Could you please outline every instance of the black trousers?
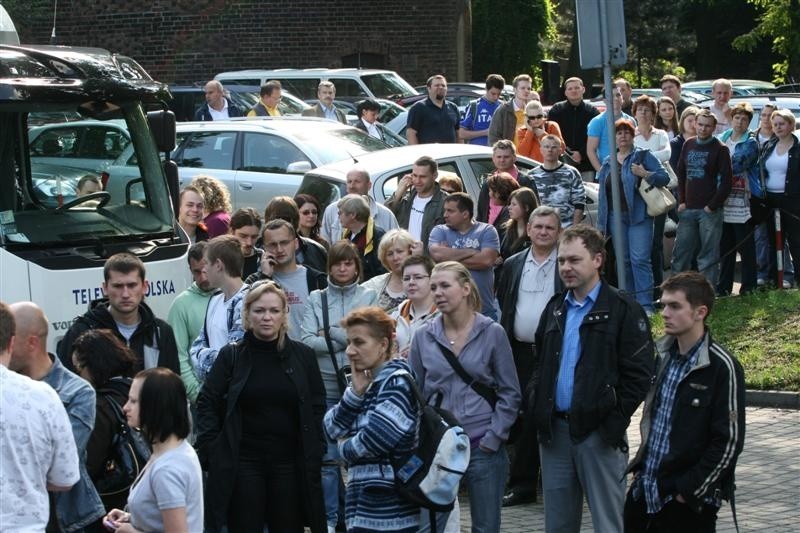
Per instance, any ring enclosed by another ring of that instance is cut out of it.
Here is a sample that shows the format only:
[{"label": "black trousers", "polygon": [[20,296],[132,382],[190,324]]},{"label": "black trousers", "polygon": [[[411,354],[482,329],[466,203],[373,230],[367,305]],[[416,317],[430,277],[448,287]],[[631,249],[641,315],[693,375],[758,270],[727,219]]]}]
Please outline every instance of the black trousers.
[{"label": "black trousers", "polygon": [[[538,439],[533,423],[526,422],[527,417],[522,413],[517,421],[512,431],[513,448],[512,459],[510,466],[509,489],[524,494],[536,494],[540,463]],[[534,345],[510,339],[511,346],[522,395],[522,402],[521,407],[524,412],[528,407],[528,399],[526,395],[526,388],[538,363],[536,350]]]},{"label": "black trousers", "polygon": [[655,515],[648,515],[644,496],[637,501],[632,497],[632,490],[628,490],[624,510],[624,533],[711,533],[715,532],[718,508],[710,505],[704,505],[700,514],[695,512],[687,505],[673,500],[669,502]]},{"label": "black trousers", "polygon": [[755,242],[753,234],[753,225],[746,223],[736,224],[724,222],[720,246],[720,255],[723,256],[717,288],[717,293],[729,295],[732,291],[734,281],[737,250],[741,257],[741,270],[742,280],[740,294],[750,292],[757,288],[757,269]]},{"label": "black trousers", "polygon": [[304,521],[302,506],[303,499],[300,478],[303,474],[297,470],[294,459],[275,460],[264,457],[242,456],[239,461],[239,466],[228,512],[228,529],[230,533],[240,533],[262,532],[266,523],[270,533],[303,533]]}]

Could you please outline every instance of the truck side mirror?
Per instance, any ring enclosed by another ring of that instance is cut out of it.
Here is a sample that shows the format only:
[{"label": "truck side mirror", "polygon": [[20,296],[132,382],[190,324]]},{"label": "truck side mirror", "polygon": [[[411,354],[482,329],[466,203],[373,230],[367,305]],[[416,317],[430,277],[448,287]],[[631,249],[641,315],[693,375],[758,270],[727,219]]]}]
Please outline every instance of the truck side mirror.
[{"label": "truck side mirror", "polygon": [[176,119],[173,111],[163,110],[147,112],[148,123],[157,147],[157,151],[168,153],[175,149],[176,143]]}]

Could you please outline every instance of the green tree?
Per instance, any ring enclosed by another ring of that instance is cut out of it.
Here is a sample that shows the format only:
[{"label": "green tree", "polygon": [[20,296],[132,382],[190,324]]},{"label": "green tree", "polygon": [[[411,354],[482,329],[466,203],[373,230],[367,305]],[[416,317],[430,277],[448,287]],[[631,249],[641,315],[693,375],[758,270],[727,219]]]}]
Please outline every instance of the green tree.
[{"label": "green tree", "polygon": [[537,74],[539,70],[538,61],[544,58],[541,40],[552,38],[555,32],[552,11],[551,0],[472,0],[472,37],[473,79],[481,80],[491,73],[500,73],[508,80],[521,73]]},{"label": "green tree", "polygon": [[800,0],[746,0],[760,11],[757,21],[757,25],[750,31],[736,38],[732,43],[734,48],[741,51],[752,51],[762,40],[771,40],[772,50],[780,57],[780,61],[772,65],[775,83],[782,83],[800,79]]}]

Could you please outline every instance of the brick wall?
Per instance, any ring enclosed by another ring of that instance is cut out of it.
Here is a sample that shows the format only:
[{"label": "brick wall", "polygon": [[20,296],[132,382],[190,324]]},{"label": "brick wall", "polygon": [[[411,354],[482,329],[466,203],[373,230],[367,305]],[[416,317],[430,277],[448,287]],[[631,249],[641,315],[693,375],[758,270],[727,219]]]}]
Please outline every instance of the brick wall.
[{"label": "brick wall", "polygon": [[[310,0],[229,1],[214,0],[59,0],[58,5],[57,28],[58,44],[77,46],[97,46],[128,55],[140,62],[154,78],[170,83],[188,83],[208,80],[218,72],[248,68],[273,68],[342,67],[342,58],[360,53],[382,55],[385,68],[396,71],[413,84],[421,84],[432,73],[443,73],[451,80],[471,77],[471,57],[469,0],[409,0],[394,2],[382,0],[359,0],[318,2]],[[51,19],[31,27],[18,27],[22,43],[48,43],[52,24]]]}]

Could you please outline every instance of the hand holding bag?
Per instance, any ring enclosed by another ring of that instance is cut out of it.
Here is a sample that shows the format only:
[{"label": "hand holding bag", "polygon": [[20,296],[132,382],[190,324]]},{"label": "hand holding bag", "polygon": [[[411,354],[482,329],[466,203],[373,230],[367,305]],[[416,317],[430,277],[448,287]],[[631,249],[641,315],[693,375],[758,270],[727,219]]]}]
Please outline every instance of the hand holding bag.
[{"label": "hand holding bag", "polygon": [[[661,187],[651,184],[643,178],[639,178],[638,190],[647,207],[647,212],[648,216],[654,217],[662,215],[666,213],[677,205],[677,200],[667,187]],[[638,163],[642,165],[648,151],[641,151]],[[667,167],[668,163],[661,165]]]}]

